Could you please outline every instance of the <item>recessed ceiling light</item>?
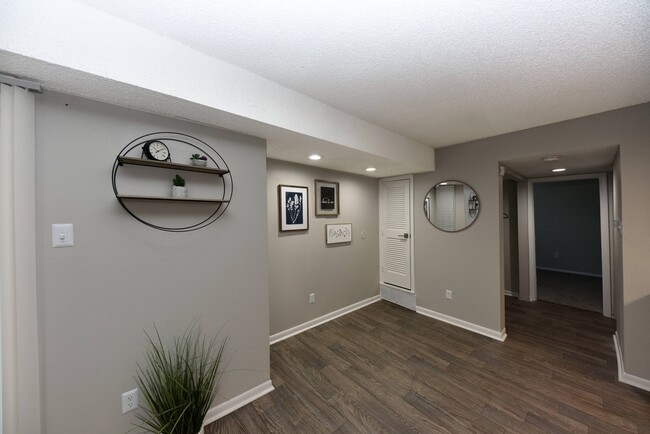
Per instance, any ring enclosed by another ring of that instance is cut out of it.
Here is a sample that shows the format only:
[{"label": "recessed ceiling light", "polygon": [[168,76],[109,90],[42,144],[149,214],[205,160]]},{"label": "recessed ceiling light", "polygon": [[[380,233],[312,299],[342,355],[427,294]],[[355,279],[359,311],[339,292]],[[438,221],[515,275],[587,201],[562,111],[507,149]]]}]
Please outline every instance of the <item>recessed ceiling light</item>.
[{"label": "recessed ceiling light", "polygon": [[448,182],[441,182],[440,185],[444,185],[442,186],[447,185],[448,185]]},{"label": "recessed ceiling light", "polygon": [[376,168],[374,167],[369,167],[365,169],[368,172],[372,172],[376,171]]},{"label": "recessed ceiling light", "polygon": [[321,158],[321,156],[317,154],[313,154],[308,157],[311,160],[320,160]]},{"label": "recessed ceiling light", "polygon": [[560,157],[558,156],[547,156],[542,159],[544,163],[545,162],[554,162],[559,161]]},{"label": "recessed ceiling light", "polygon": [[555,169],[552,169],[552,172],[562,172],[566,171],[566,168],[559,168]]}]

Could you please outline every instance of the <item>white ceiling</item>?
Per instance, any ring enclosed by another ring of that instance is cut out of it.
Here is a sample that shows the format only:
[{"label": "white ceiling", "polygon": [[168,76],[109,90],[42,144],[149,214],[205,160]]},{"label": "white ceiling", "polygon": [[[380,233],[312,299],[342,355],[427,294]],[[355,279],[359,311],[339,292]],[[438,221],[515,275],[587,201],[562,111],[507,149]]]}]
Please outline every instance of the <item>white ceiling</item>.
[{"label": "white ceiling", "polygon": [[300,0],[259,1],[241,0],[228,2],[208,0],[78,0],[83,3],[265,77],[280,84],[414,140],[436,147],[454,144],[650,101],[650,3],[646,0],[603,0],[577,1],[559,0],[495,1],[465,0],[423,1],[333,0],[317,2]]},{"label": "white ceiling", "polygon": [[[528,179],[571,175],[595,173],[611,171],[614,159],[618,150],[618,146],[605,147],[607,148],[582,151],[565,152],[560,154],[543,155],[500,162],[501,164],[512,170],[516,173]],[[544,161],[544,157],[557,157],[558,161]],[[552,172],[552,169],[565,168],[566,172]]]}]

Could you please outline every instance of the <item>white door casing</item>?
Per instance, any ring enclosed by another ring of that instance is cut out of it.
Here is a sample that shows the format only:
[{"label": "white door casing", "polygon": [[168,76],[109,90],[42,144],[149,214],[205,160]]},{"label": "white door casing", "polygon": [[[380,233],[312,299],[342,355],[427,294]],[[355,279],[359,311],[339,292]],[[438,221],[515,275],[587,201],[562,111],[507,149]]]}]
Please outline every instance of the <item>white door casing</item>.
[{"label": "white door casing", "polygon": [[411,222],[411,178],[380,180],[380,282],[396,286],[410,291],[412,287],[411,282],[411,255],[412,245]]}]

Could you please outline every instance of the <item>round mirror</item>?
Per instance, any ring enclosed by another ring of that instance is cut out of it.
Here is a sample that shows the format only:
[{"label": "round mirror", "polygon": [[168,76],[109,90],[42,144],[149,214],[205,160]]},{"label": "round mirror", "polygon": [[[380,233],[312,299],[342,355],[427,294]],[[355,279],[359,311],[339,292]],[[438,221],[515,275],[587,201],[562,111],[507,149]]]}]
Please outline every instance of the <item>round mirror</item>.
[{"label": "round mirror", "polygon": [[459,181],[444,181],[434,186],[427,194],[424,200],[424,212],[427,219],[437,228],[443,231],[450,232],[456,232],[464,230],[472,224],[476,219],[479,213],[479,200],[475,191],[468,185]]}]

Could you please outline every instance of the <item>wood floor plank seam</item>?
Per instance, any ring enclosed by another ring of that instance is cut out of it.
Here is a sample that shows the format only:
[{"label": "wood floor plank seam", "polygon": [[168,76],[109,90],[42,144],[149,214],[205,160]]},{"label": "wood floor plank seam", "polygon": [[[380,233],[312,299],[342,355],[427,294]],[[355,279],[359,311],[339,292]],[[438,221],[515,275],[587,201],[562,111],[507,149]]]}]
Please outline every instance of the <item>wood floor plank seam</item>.
[{"label": "wood floor plank seam", "polygon": [[398,433],[409,432],[454,433],[631,432],[650,433],[650,393],[617,382],[617,359],[611,336],[615,330],[615,321],[599,314],[542,302],[529,303],[506,297],[506,327],[509,338],[503,343],[418,314],[385,301],[375,303],[282,341],[271,348],[271,378],[276,390],[205,427],[206,434],[227,433]]}]

